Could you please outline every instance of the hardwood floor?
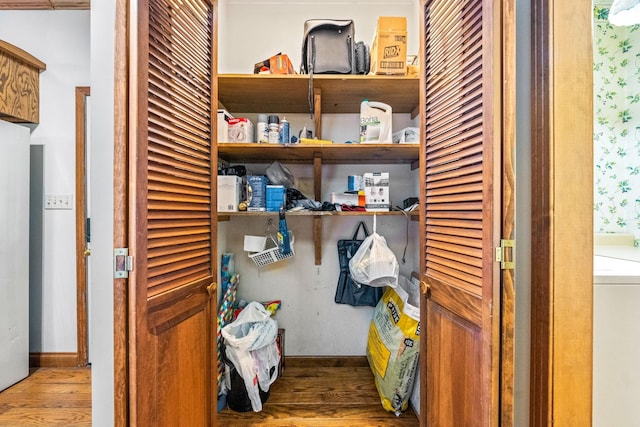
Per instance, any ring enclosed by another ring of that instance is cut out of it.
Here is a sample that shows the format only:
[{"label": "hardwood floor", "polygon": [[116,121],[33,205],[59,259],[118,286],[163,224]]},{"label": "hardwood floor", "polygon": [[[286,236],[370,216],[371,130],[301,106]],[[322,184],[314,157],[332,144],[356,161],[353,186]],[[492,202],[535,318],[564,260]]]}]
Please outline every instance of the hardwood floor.
[{"label": "hardwood floor", "polygon": [[[411,427],[420,425],[415,414],[410,408],[399,418],[383,409],[369,368],[364,358],[356,358],[351,361],[340,360],[339,366],[327,366],[326,359],[306,361],[296,358],[288,359],[284,374],[271,387],[270,396],[259,413],[249,412],[238,413],[227,409],[218,414],[217,426],[233,427],[254,426],[303,427],[307,426],[322,427],[365,427],[376,426]],[[33,368],[29,377],[0,393],[0,427],[41,426],[91,426],[91,368]]]},{"label": "hardwood floor", "polygon": [[91,426],[91,373],[90,368],[32,368],[28,377],[0,393],[0,426],[7,427],[38,426]]},{"label": "hardwood floor", "polygon": [[282,376],[271,386],[269,398],[264,404],[262,412],[234,412],[227,408],[218,414],[217,422],[219,426],[255,426],[302,427],[306,426],[321,427],[352,427],[387,426],[392,427],[418,426],[419,422],[414,412],[410,409],[398,417],[382,408],[372,375],[365,358],[356,363],[338,367],[304,363],[299,363],[287,358],[287,365]]}]

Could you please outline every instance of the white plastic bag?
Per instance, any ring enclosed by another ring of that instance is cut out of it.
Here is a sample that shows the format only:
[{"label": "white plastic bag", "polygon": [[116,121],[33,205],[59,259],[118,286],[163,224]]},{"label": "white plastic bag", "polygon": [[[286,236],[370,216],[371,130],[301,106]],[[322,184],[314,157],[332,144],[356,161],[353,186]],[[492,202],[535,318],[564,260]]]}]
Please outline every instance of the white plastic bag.
[{"label": "white plastic bag", "polygon": [[375,232],[366,238],[349,262],[349,268],[352,279],[360,284],[375,287],[381,287],[385,286],[396,287],[398,278],[399,269],[399,265],[394,254],[388,247],[385,238]]},{"label": "white plastic bag", "polygon": [[258,387],[264,392],[268,391],[271,384],[276,380],[278,373],[277,369],[280,357],[276,342],[277,330],[277,322],[271,318],[269,313],[262,304],[254,301],[248,304],[238,316],[236,320],[222,328],[221,332],[225,342],[227,359],[232,363],[244,381],[246,389],[254,411],[258,412],[263,409]]}]

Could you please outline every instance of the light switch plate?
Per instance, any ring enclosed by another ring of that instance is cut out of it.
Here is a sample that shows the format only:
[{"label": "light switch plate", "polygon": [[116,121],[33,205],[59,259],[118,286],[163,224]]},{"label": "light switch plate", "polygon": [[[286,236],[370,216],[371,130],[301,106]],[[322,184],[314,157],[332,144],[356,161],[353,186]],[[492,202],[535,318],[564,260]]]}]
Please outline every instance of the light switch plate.
[{"label": "light switch plate", "polygon": [[71,210],[73,207],[73,195],[45,195],[45,209]]}]

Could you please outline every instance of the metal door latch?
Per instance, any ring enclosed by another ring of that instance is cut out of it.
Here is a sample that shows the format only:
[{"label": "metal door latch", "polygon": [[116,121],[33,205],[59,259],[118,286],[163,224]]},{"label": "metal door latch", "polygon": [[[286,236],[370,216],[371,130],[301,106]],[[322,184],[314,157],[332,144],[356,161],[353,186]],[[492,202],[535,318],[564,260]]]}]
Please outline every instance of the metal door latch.
[{"label": "metal door latch", "polygon": [[501,239],[501,246],[495,248],[496,260],[498,262],[500,262],[501,268],[503,270],[507,269],[511,270],[515,268],[514,252],[515,246],[515,240]]},{"label": "metal door latch", "polygon": [[114,278],[128,278],[128,272],[133,270],[133,257],[128,255],[128,248],[114,248]]}]

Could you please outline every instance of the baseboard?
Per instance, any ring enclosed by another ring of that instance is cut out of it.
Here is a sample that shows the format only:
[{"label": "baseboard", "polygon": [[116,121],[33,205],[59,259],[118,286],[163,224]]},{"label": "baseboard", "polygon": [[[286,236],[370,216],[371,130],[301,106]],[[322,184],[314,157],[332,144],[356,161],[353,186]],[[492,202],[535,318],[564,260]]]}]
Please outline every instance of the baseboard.
[{"label": "baseboard", "polygon": [[310,368],[323,367],[368,367],[369,365],[366,356],[285,356],[285,367],[306,367]]},{"label": "baseboard", "polygon": [[54,367],[58,368],[67,367],[78,367],[78,353],[29,353],[29,367]]}]

